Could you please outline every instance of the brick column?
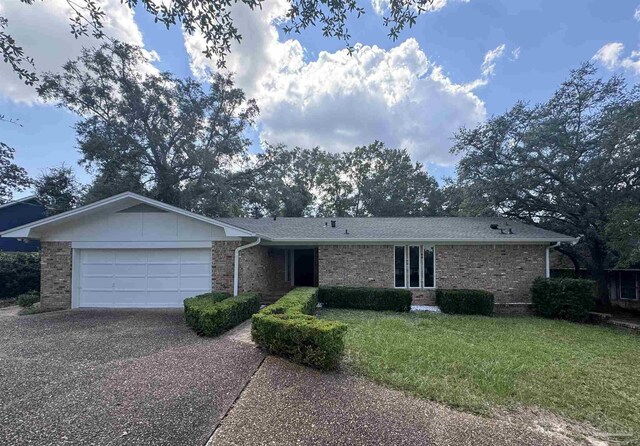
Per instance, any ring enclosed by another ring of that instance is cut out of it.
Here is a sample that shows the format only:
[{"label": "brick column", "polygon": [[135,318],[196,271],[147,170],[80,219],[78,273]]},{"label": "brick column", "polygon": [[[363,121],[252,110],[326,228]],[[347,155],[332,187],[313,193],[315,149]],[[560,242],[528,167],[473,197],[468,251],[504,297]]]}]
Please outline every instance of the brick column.
[{"label": "brick column", "polygon": [[41,308],[49,310],[58,309],[67,309],[71,308],[72,277],[72,255],[71,242],[41,242],[41,249],[40,253],[41,265]]},{"label": "brick column", "polygon": [[212,241],[212,291],[223,291],[233,293],[234,259],[234,253],[235,249],[243,244],[242,241]]}]

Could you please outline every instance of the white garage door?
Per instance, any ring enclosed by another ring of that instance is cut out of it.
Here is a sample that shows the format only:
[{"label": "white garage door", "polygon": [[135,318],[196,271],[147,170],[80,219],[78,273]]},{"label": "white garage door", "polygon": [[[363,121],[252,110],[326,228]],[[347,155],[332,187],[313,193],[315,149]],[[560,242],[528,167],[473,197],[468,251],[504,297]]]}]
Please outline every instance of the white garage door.
[{"label": "white garage door", "polygon": [[211,251],[207,249],[122,249],[118,250],[90,249],[80,251],[79,307],[182,307],[184,298],[211,291]]}]

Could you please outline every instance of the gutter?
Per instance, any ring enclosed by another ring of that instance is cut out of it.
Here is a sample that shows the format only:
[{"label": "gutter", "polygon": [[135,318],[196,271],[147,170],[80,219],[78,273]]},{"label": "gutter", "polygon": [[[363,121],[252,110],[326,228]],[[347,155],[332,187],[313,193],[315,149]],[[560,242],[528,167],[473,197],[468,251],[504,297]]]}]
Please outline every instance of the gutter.
[{"label": "gutter", "polygon": [[253,242],[246,245],[243,245],[235,249],[234,254],[234,268],[233,291],[233,296],[238,296],[238,282],[239,260],[239,255],[240,251],[259,245],[261,242],[261,237],[257,237],[257,240]]},{"label": "gutter", "polygon": [[[550,249],[553,249],[559,246],[563,243],[567,243],[566,242],[562,242],[560,241],[548,246],[546,249],[546,271],[545,276],[546,278],[550,278]],[[572,246],[578,243],[579,239],[579,237],[573,240],[570,244]]]}]

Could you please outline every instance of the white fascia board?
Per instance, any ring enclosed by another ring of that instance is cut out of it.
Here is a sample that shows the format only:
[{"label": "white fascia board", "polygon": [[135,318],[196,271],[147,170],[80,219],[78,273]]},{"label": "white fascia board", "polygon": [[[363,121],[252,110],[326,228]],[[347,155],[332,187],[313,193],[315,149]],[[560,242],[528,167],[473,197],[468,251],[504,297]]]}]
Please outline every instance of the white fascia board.
[{"label": "white fascia board", "polygon": [[36,195],[29,195],[31,196],[24,197],[20,199],[14,200],[0,205],[0,209],[8,207],[27,201],[31,200],[36,198]]},{"label": "white fascia board", "polygon": [[147,198],[131,192],[125,192],[79,208],[78,208],[47,218],[23,225],[0,233],[0,237],[15,238],[37,238],[32,231],[35,229],[92,211],[108,205],[113,204],[126,199],[131,199],[155,207],[182,215],[217,226],[222,227],[225,231],[225,235],[237,237],[255,237],[254,233],[192,212],[151,199]]},{"label": "white fascia board", "polygon": [[374,239],[343,239],[313,239],[309,238],[291,239],[279,239],[275,238],[268,240],[268,244],[272,245],[281,244],[391,244],[395,243],[406,244],[410,243],[455,244],[542,244],[559,242],[568,243],[574,242],[578,239],[570,238],[538,239],[537,238],[519,239],[430,239],[426,238],[412,239],[384,239],[380,238]]}]

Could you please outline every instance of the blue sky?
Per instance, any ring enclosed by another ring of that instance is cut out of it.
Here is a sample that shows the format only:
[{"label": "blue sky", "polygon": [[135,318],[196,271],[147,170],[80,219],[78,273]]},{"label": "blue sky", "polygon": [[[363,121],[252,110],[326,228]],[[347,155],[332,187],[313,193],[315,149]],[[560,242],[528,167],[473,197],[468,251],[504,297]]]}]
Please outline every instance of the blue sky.
[{"label": "blue sky", "polygon": [[[640,40],[640,16],[633,18],[640,1],[469,0],[440,0],[444,7],[421,16],[416,27],[404,31],[396,42],[389,40],[380,15],[366,2],[367,13],[358,20],[349,20],[352,44],[363,44],[355,59],[345,59],[342,41],[323,38],[316,28],[295,36],[285,36],[275,22],[240,9],[235,16],[246,22],[245,42],[231,55],[230,67],[238,67],[241,87],[257,98],[263,114],[251,135],[255,142],[252,151],[260,151],[260,138],[292,145],[321,145],[330,150],[347,150],[355,145],[367,143],[378,137],[391,146],[406,146],[438,179],[453,174],[455,161],[447,153],[453,131],[460,125],[473,125],[491,115],[503,113],[518,100],[534,102],[544,101],[577,65],[596,56],[603,77],[615,72],[624,74],[630,83],[636,83],[640,74],[637,51]],[[78,118],[63,109],[39,103],[23,88],[12,88],[11,72],[0,68],[5,87],[0,86],[0,113],[19,120],[23,127],[0,123],[0,138],[16,149],[16,161],[35,177],[45,168],[63,163],[73,166],[83,182],[91,178],[79,165],[73,126]],[[71,42],[66,22],[57,9],[53,21],[49,15],[59,0],[44,0],[43,5],[27,6],[15,0],[0,0],[0,12],[10,19],[10,29],[30,53],[48,69],[53,69],[92,41]],[[165,29],[139,10],[134,17],[115,28],[112,35],[125,37],[160,55],[154,66],[182,77],[200,75],[213,64],[198,59],[197,37],[186,44],[181,28]],[[59,32],[43,30],[39,21],[58,24]],[[286,96],[289,91],[297,91],[299,98],[293,101]],[[109,7],[120,7],[118,1],[106,0]],[[267,10],[263,15],[278,16],[278,12]]]}]

